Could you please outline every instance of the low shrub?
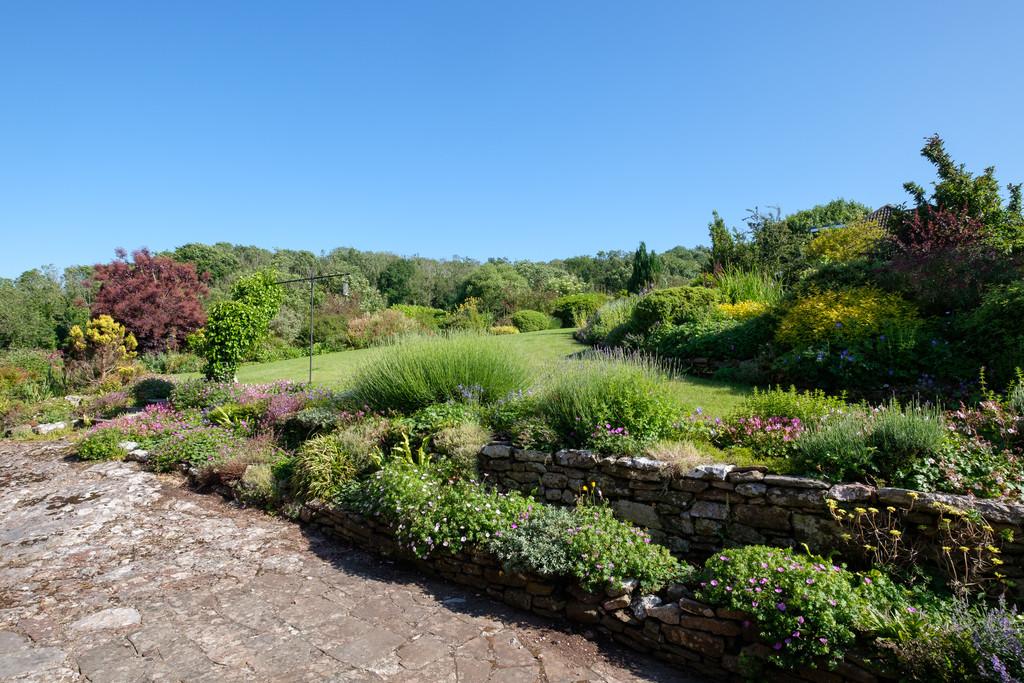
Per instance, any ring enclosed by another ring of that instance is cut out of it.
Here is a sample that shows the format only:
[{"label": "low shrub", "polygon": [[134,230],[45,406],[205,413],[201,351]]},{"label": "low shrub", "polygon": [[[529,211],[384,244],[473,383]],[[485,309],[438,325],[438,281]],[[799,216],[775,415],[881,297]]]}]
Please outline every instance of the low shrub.
[{"label": "low shrub", "polygon": [[76,453],[80,459],[92,461],[107,460],[121,460],[127,455],[127,451],[118,444],[127,440],[125,434],[118,429],[102,428],[93,431],[86,435],[76,446]]},{"label": "low shrub", "polygon": [[768,304],[759,301],[749,300],[742,300],[732,303],[729,302],[717,304],[717,310],[718,314],[727,319],[734,320],[746,320],[759,317],[769,312],[770,308]]},{"label": "low shrub", "polygon": [[435,331],[440,329],[444,324],[448,317],[448,313],[442,309],[427,306],[403,304],[393,304],[391,308],[402,313],[408,317],[418,322],[424,329]]},{"label": "low shrub", "polygon": [[525,333],[544,330],[559,327],[560,323],[558,319],[539,311],[531,310],[521,310],[514,313],[511,318],[512,324],[521,332]]},{"label": "low shrub", "polygon": [[858,594],[856,576],[819,556],[796,554],[792,550],[759,546],[748,546],[743,548],[725,550],[711,557],[706,563],[697,596],[710,604],[750,614],[759,637],[774,648],[769,660],[781,667],[794,668],[810,664],[820,657],[831,663],[838,663],[854,640],[854,624],[863,603]]},{"label": "low shrub", "polygon": [[577,447],[591,444],[596,429],[609,430],[621,428],[639,444],[654,442],[669,434],[680,413],[680,407],[676,404],[667,384],[655,369],[641,359],[619,361],[594,358],[569,364],[550,380],[540,396],[539,409],[567,446]]},{"label": "low shrub", "polygon": [[219,427],[201,426],[168,434],[158,438],[150,447],[150,461],[157,472],[169,472],[179,465],[185,465],[190,468],[201,470],[222,459],[228,449],[236,440],[230,431]]},{"label": "low shrub", "polygon": [[329,433],[338,427],[340,420],[340,413],[332,407],[314,405],[303,408],[294,414],[284,419],[280,429],[282,440],[288,448],[296,448],[305,441],[319,435]]},{"label": "low shrub", "polygon": [[204,360],[198,355],[186,352],[168,351],[156,353],[149,353],[140,357],[141,362],[149,372],[160,374],[196,373],[202,372],[204,365]]},{"label": "low shrub", "polygon": [[640,298],[636,296],[612,300],[598,308],[589,318],[578,335],[583,342],[593,345],[614,346],[619,344],[628,332],[635,307]]},{"label": "low shrub", "polygon": [[488,540],[487,547],[503,564],[508,572],[530,572],[545,576],[555,577],[573,575],[572,549],[568,539],[577,526],[577,520],[573,510],[563,507],[538,505],[511,529],[497,533]]},{"label": "low shrub", "polygon": [[228,444],[221,450],[218,458],[200,469],[198,480],[200,485],[207,485],[216,483],[229,484],[241,480],[249,468],[259,465],[269,466],[287,456],[269,437],[259,437],[252,439],[237,440]]},{"label": "low shrub", "polygon": [[948,431],[941,412],[934,408],[913,404],[902,406],[894,400],[873,412],[867,434],[867,446],[875,450],[876,454],[873,463],[874,474],[884,480],[891,481],[895,478],[901,478],[914,463],[937,454],[943,446]]},{"label": "low shrub", "polygon": [[789,458],[797,446],[799,439],[805,428],[804,424],[799,418],[781,417],[762,417],[755,415],[750,417],[735,417],[718,424],[714,429],[712,443],[720,447],[741,447],[749,449],[758,458],[764,461],[781,461]]},{"label": "low shrub", "polygon": [[281,492],[278,485],[278,481],[274,474],[274,466],[268,462],[248,465],[235,487],[236,495],[241,502],[247,505],[262,507],[273,505],[281,499]]},{"label": "low shrub", "polygon": [[165,379],[154,377],[147,377],[141,379],[131,386],[130,391],[137,405],[143,406],[149,403],[164,400],[168,400],[171,396],[175,387],[174,383]]},{"label": "low shrub", "polygon": [[516,327],[512,325],[497,325],[491,327],[489,330],[490,334],[495,335],[506,335],[519,334],[520,330]]},{"label": "low shrub", "polygon": [[366,480],[342,490],[340,499],[342,506],[368,516],[377,518],[389,524],[400,544],[419,557],[425,557],[435,552],[458,552],[467,544],[484,544],[497,533],[508,530],[533,503],[517,493],[498,493],[479,484],[463,480],[449,480],[435,469],[421,467],[395,459]]},{"label": "low shrub", "polygon": [[934,491],[988,498],[1005,496],[1024,498],[1024,460],[1017,455],[1003,451],[997,451],[987,442],[969,439],[952,433],[937,453],[913,463],[901,477],[901,484],[918,491]]},{"label": "low shrub", "polygon": [[734,412],[733,417],[783,417],[800,420],[806,426],[827,415],[846,410],[848,406],[841,397],[830,396],[819,390],[801,392],[791,385],[787,391],[778,386],[763,390],[755,388],[742,402]]},{"label": "low shrub", "polygon": [[491,441],[492,435],[490,431],[475,421],[442,428],[434,434],[432,442],[433,450],[455,464],[457,471],[472,478],[477,470],[477,457],[482,448]]},{"label": "low shrub", "polygon": [[602,306],[608,301],[609,297],[601,293],[585,293],[565,295],[556,299],[552,302],[552,315],[561,321],[562,327],[580,327]]},{"label": "low shrub", "polygon": [[641,592],[656,592],[670,582],[682,581],[690,575],[691,568],[674,558],[667,548],[653,543],[650,536],[646,531],[615,518],[610,507],[603,505],[580,505],[574,513],[576,526],[568,531],[568,542],[572,573],[584,589],[598,592],[610,586],[617,586],[630,579],[639,581]]},{"label": "low shrub", "polygon": [[823,291],[799,300],[783,315],[776,332],[776,340],[784,345],[796,348],[813,347],[825,344],[835,345],[839,348],[868,339],[889,336],[914,336],[921,323],[915,307],[897,295],[883,292],[875,288],[864,287],[845,291]]},{"label": "low shrub", "polygon": [[355,348],[366,348],[386,343],[398,337],[424,331],[422,325],[412,318],[397,310],[387,309],[361,315],[348,321],[347,337],[349,345]]},{"label": "low shrub", "polygon": [[882,643],[883,648],[892,652],[902,673],[911,680],[955,683],[974,680],[1007,683],[1024,679],[1024,619],[1015,606],[1008,607],[1002,599],[997,605],[971,604],[962,600],[955,600],[948,615],[934,620],[924,637],[901,637]]},{"label": "low shrub", "polygon": [[826,417],[806,433],[796,442],[792,455],[794,469],[805,474],[823,476],[836,481],[845,481],[851,479],[862,479],[873,470],[872,461],[874,450],[867,442],[866,417],[856,412],[836,414]]},{"label": "low shrub", "polygon": [[85,416],[109,419],[126,412],[135,405],[135,399],[123,391],[114,391],[95,396],[83,401],[79,408],[79,412]]},{"label": "low shrub", "polygon": [[675,287],[654,291],[640,298],[633,312],[631,324],[634,332],[646,332],[657,324],[676,325],[701,319],[711,313],[719,298],[719,293],[715,290],[703,287]]},{"label": "low shrub", "polygon": [[715,360],[741,360],[756,357],[772,339],[774,331],[773,321],[768,315],[743,319],[721,318],[707,318],[660,329],[649,338],[649,342],[660,356],[683,359],[704,358]]},{"label": "low shrub", "polygon": [[393,410],[410,412],[432,404],[450,401],[491,403],[525,388],[530,376],[521,357],[506,346],[486,337],[455,335],[447,337],[421,339],[399,345],[364,366],[355,378],[353,396],[357,402],[381,411]]},{"label": "low shrub", "polygon": [[871,461],[875,450],[867,444],[867,437],[870,427],[870,419],[859,408],[846,411],[832,413],[810,424],[797,443],[791,456],[795,470],[810,475],[818,475],[835,480],[845,480],[851,477],[862,478],[871,470]]},{"label": "low shrub", "polygon": [[235,387],[230,383],[223,383],[211,382],[201,379],[175,383],[170,396],[170,403],[174,408],[181,410],[193,408],[200,409],[208,409],[232,401],[235,397]]},{"label": "low shrub", "polygon": [[443,325],[443,329],[473,332],[485,332],[494,322],[494,316],[489,312],[480,309],[481,301],[475,297],[469,297],[458,305],[455,311],[448,316]]}]

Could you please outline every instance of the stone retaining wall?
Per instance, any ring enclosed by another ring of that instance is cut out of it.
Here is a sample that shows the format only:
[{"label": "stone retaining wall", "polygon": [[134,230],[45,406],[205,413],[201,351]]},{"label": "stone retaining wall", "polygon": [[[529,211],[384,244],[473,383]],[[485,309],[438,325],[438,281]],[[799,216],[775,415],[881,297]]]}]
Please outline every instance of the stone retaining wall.
[{"label": "stone retaining wall", "polygon": [[893,488],[877,488],[862,484],[830,484],[815,479],[770,474],[765,468],[707,464],[682,473],[664,462],[643,458],[601,456],[588,451],[566,450],[550,453],[518,449],[495,442],[483,448],[479,460],[482,476],[502,489],[532,493],[546,502],[572,504],[585,486],[594,483],[619,516],[649,529],[654,540],[667,546],[675,555],[698,562],[721,548],[757,544],[796,547],[806,543],[812,550],[824,552],[846,546],[827,505],[830,499],[849,509],[858,506],[909,510],[902,519],[911,541],[922,544],[919,561],[935,561],[927,542],[944,506],[979,512],[998,533],[1009,530],[1014,540],[1001,542],[1002,573],[1016,583],[1016,595],[1024,597],[1024,504],[942,494],[928,494]]},{"label": "stone retaining wall", "polygon": [[[589,593],[566,581],[504,571],[496,559],[484,552],[470,550],[423,559],[412,559],[399,547],[388,528],[362,516],[318,503],[310,503],[303,507],[300,517],[326,533],[372,551],[412,562],[422,572],[476,589],[513,607],[554,619],[564,619],[587,626],[633,649],[653,655],[689,671],[697,672],[716,680],[741,680],[741,658],[766,659],[771,649],[757,641],[756,630],[746,614],[712,607],[697,601],[683,585],[671,586],[658,595],[640,595],[633,585],[601,594]],[[852,652],[835,670],[809,669],[795,672],[779,670],[769,666],[761,680],[799,680],[829,683],[872,683],[880,680],[881,672],[870,672],[862,659]]]}]

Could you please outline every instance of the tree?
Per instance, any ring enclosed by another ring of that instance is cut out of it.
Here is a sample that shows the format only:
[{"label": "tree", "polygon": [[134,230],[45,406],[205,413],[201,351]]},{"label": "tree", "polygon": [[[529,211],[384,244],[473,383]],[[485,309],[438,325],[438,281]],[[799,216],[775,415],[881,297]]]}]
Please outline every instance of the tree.
[{"label": "tree", "polygon": [[184,263],[192,263],[200,276],[207,275],[212,282],[220,282],[240,268],[240,261],[230,249],[230,245],[219,244],[212,246],[200,243],[188,243],[177,248],[170,254],[176,261]]},{"label": "tree", "polygon": [[393,305],[397,303],[409,303],[412,297],[413,289],[411,284],[416,270],[415,264],[410,260],[399,258],[388,264],[381,273],[378,282],[378,288],[387,300],[388,305]]},{"label": "tree", "polygon": [[82,324],[88,320],[88,310],[78,305],[63,291],[60,279],[52,268],[27,270],[14,280],[0,279],[0,347],[54,349],[64,341],[71,326],[77,323]]},{"label": "tree", "polygon": [[281,286],[275,284],[277,274],[271,270],[258,272],[239,279],[233,287],[231,300],[218,302],[211,307],[207,323],[203,330],[200,345],[202,353],[206,359],[205,374],[209,380],[228,381],[234,377],[238,366],[245,357],[267,334],[270,322],[276,315],[284,296]]},{"label": "tree", "polygon": [[515,310],[519,301],[529,292],[528,281],[508,261],[491,261],[477,268],[467,279],[462,290],[462,299],[478,298],[480,307],[489,312],[498,315],[505,315]]},{"label": "tree", "polygon": [[[979,177],[967,171],[964,164],[957,165],[946,150],[942,139],[936,134],[927,139],[920,153],[935,166],[939,180],[934,185],[932,196],[928,198],[923,187],[913,182],[904,182],[904,189],[913,197],[920,220],[929,221],[929,210],[933,208],[958,214],[965,218],[981,222],[986,241],[1005,252],[1019,251],[1024,248],[1024,216],[1022,212],[1022,184],[1007,184],[1009,200],[1004,207],[999,184],[995,177],[995,166],[988,166]],[[903,221],[914,219],[904,216]]]},{"label": "tree", "polygon": [[641,242],[633,257],[632,266],[632,272],[627,287],[631,293],[640,293],[653,287],[661,270],[661,261],[654,250],[648,252],[645,242]]},{"label": "tree", "polygon": [[92,307],[92,316],[109,315],[123,324],[134,334],[142,351],[158,351],[178,349],[190,333],[201,327],[205,320],[202,303],[208,289],[192,263],[180,263],[168,257],[151,255],[147,249],[141,249],[132,253],[132,261],[127,261],[125,250],[118,250],[116,259],[112,263],[94,266],[93,281],[99,285]]}]

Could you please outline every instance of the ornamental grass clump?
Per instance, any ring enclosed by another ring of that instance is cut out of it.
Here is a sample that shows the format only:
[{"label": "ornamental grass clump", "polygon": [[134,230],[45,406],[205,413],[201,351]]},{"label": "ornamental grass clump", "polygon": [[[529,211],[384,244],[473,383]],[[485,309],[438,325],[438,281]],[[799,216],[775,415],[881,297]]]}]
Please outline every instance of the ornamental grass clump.
[{"label": "ornamental grass clump", "polygon": [[429,405],[449,401],[491,403],[528,386],[530,376],[523,359],[506,346],[484,336],[470,335],[453,335],[443,337],[419,339],[391,347],[362,369],[356,377],[353,393],[356,402],[380,411],[411,412]]},{"label": "ornamental grass clump", "polygon": [[638,357],[615,361],[599,355],[567,365],[544,386],[539,401],[539,410],[567,446],[599,446],[604,448],[629,438],[629,442],[641,446],[652,443],[670,434],[681,413],[681,407],[677,404],[663,375],[651,362]]},{"label": "ornamental grass clump", "polygon": [[867,421],[864,415],[856,412],[851,412],[844,414],[837,414],[826,417],[817,425],[805,433],[794,445],[792,456],[793,466],[796,471],[803,473],[824,476],[835,481],[843,481],[853,478],[863,478],[874,470],[872,459],[875,450],[867,442]]},{"label": "ornamental grass clump", "polygon": [[367,430],[350,428],[336,433],[325,434],[306,441],[298,450],[294,459],[292,481],[299,494],[314,499],[329,500],[348,482],[358,475],[379,465],[383,458],[379,445]]},{"label": "ornamental grass clump", "polygon": [[874,462],[875,474],[883,479],[905,476],[906,471],[917,461],[937,454],[945,443],[948,431],[941,411],[936,408],[913,403],[903,406],[894,400],[875,410],[871,420],[871,427],[867,437],[867,445],[878,452]]}]

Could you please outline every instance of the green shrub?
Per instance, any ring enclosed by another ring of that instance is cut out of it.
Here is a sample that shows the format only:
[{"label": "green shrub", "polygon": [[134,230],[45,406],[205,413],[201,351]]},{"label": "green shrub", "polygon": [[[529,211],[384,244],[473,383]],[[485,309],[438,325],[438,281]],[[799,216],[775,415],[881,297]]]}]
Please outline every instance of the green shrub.
[{"label": "green shrub", "polygon": [[894,400],[877,410],[872,417],[866,444],[875,450],[874,466],[877,475],[885,480],[898,476],[918,461],[936,455],[943,446],[948,432],[941,411],[933,408],[912,404],[904,407]]},{"label": "green shrub", "polygon": [[794,468],[801,473],[822,475],[836,481],[844,481],[854,478],[862,478],[873,470],[871,461],[875,450],[867,443],[866,417],[857,411],[844,414],[830,415],[804,434],[796,441],[793,456]]},{"label": "green shrub", "polygon": [[353,394],[358,403],[381,411],[394,410],[410,412],[434,403],[453,401],[491,403],[527,386],[529,375],[523,360],[508,347],[486,337],[456,335],[418,340],[396,346],[363,367],[355,379]]},{"label": "green shrub", "polygon": [[325,434],[306,441],[297,452],[294,459],[293,483],[297,491],[310,498],[328,500],[334,497],[343,485],[358,475],[376,466],[383,458],[378,446],[367,435],[356,430],[344,430],[333,434]]},{"label": "green shrub", "polygon": [[281,497],[274,471],[273,465],[269,463],[260,463],[247,466],[237,484],[235,490],[240,501],[245,504],[262,507],[270,505],[278,501]]},{"label": "green shrub", "polygon": [[632,296],[614,300],[602,305],[587,321],[580,333],[581,340],[588,344],[608,346],[617,346],[629,331],[634,310],[641,297]]},{"label": "green shrub", "polygon": [[203,426],[165,435],[156,439],[150,449],[151,461],[157,472],[170,472],[178,465],[183,464],[191,468],[202,469],[221,459],[227,448],[236,440],[231,432],[219,427],[207,427]]},{"label": "green shrub", "polygon": [[659,355],[671,358],[706,358],[714,360],[739,360],[755,358],[772,339],[774,331],[774,321],[767,315],[741,320],[722,318],[708,318],[662,329],[650,339]]},{"label": "green shrub", "polygon": [[733,304],[744,301],[754,301],[771,307],[779,303],[785,293],[782,284],[767,273],[759,270],[745,270],[734,268],[729,268],[713,275],[713,285],[719,292],[722,301]]},{"label": "green shrub", "polygon": [[490,431],[478,423],[474,422],[466,422],[461,424],[445,427],[435,433],[432,440],[433,450],[438,454],[443,456],[455,465],[456,471],[465,476],[473,478],[477,470],[477,457],[482,448],[491,440],[492,436]]},{"label": "green shrub", "polygon": [[441,329],[448,318],[448,313],[442,309],[426,306],[403,304],[396,304],[391,306],[391,308],[398,311],[415,320],[426,329],[435,331]]},{"label": "green shrub", "polygon": [[493,491],[479,484],[463,480],[449,481],[435,469],[419,467],[396,459],[366,480],[343,490],[340,499],[343,507],[388,523],[400,544],[419,557],[425,557],[435,552],[457,552],[468,544],[484,544],[498,532],[509,530],[533,502],[514,492],[504,494]]},{"label": "green shrub", "polygon": [[703,287],[676,287],[666,289],[656,290],[640,298],[633,312],[631,325],[635,332],[645,332],[657,324],[674,325],[701,319],[711,314],[714,306],[718,301],[719,295],[717,291]]},{"label": "green shrub", "polygon": [[367,313],[348,321],[347,334],[348,344],[355,348],[367,348],[373,346],[378,346],[400,337],[423,331],[423,327],[414,319],[397,310],[387,309],[386,310]]},{"label": "green shrub", "polygon": [[281,439],[288,448],[296,448],[303,442],[318,435],[328,433],[336,429],[339,423],[339,412],[332,408],[327,406],[312,406],[301,409],[293,415],[286,418],[280,428]]},{"label": "green shrub", "polygon": [[591,293],[571,294],[557,298],[552,303],[552,315],[560,320],[563,327],[575,327],[582,326],[588,318],[594,314],[598,309],[608,301],[609,297],[601,293],[589,292]]},{"label": "green shrub", "polygon": [[197,409],[208,409],[232,401],[235,396],[232,385],[228,383],[221,383],[211,382],[201,379],[197,379],[175,384],[170,394],[170,403],[176,410]]},{"label": "green shrub", "polygon": [[143,406],[151,402],[170,399],[176,385],[168,380],[155,377],[148,377],[140,380],[131,387],[131,393],[134,398],[137,405]]},{"label": "green shrub", "polygon": [[745,398],[734,413],[734,417],[784,417],[798,419],[807,426],[827,415],[847,409],[847,405],[842,398],[828,395],[820,390],[798,392],[796,388],[792,386],[787,390],[777,387],[761,390],[755,388],[753,392]]},{"label": "green shrub", "polygon": [[774,648],[769,660],[783,667],[794,668],[810,664],[819,657],[833,663],[841,662],[846,648],[854,642],[853,626],[862,605],[856,586],[856,576],[821,557],[795,553],[791,550],[761,546],[748,546],[744,548],[726,550],[712,556],[706,563],[697,597],[713,605],[751,614],[759,636]]},{"label": "green shrub", "polygon": [[641,443],[650,443],[667,435],[680,414],[680,408],[674,401],[669,386],[654,368],[639,359],[622,361],[591,359],[568,364],[545,387],[540,398],[540,411],[568,446],[583,446],[591,442],[596,431],[603,432],[622,428],[627,436]]},{"label": "green shrub", "polygon": [[489,539],[487,547],[503,564],[507,571],[530,572],[545,576],[557,577],[573,575],[572,547],[568,541],[578,522],[573,510],[562,507],[539,505],[522,520],[517,523],[516,528],[498,533]]},{"label": "green shrub", "polygon": [[819,231],[807,246],[806,250],[809,257],[827,262],[843,263],[871,256],[877,251],[886,235],[885,230],[874,221],[862,220],[842,227],[830,228]]},{"label": "green shrub", "polygon": [[135,406],[135,400],[123,391],[113,391],[84,400],[77,410],[80,415],[90,417],[98,417],[109,419],[126,412]]},{"label": "green shrub", "polygon": [[162,374],[196,373],[202,371],[204,361],[200,356],[188,352],[166,351],[167,352],[147,353],[139,358],[148,371],[155,373]]},{"label": "green shrub", "polygon": [[916,308],[896,294],[887,293],[871,286],[845,291],[822,291],[799,300],[783,315],[776,332],[776,340],[784,345],[797,348],[826,344],[841,346],[853,344],[880,337],[913,337],[922,325]]},{"label": "green shrub", "polygon": [[529,310],[521,310],[514,313],[511,318],[512,324],[522,332],[526,333],[554,328],[560,325],[559,320],[539,311]]},{"label": "green shrub", "polygon": [[968,342],[966,346],[969,353],[980,365],[984,365],[987,379],[997,388],[1011,383],[1015,377],[1017,368],[1024,367],[1024,325],[1020,324],[1024,312],[1024,280],[1019,280],[1010,284],[991,288],[984,296],[979,307],[963,318],[959,325],[960,333]]},{"label": "green shrub", "polygon": [[77,444],[76,453],[80,459],[92,461],[103,460],[121,460],[127,455],[127,451],[118,444],[128,439],[121,430],[105,428],[107,429],[98,429],[90,433]]},{"label": "green shrub", "polygon": [[580,506],[575,511],[576,527],[569,537],[570,556],[572,560],[572,572],[584,589],[597,592],[610,586],[617,586],[629,579],[637,579],[643,592],[656,592],[669,582],[685,580],[692,568],[676,560],[665,547],[652,543],[650,535],[645,531],[615,518],[610,507],[604,506]]}]

